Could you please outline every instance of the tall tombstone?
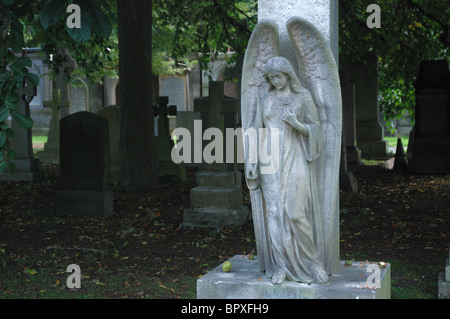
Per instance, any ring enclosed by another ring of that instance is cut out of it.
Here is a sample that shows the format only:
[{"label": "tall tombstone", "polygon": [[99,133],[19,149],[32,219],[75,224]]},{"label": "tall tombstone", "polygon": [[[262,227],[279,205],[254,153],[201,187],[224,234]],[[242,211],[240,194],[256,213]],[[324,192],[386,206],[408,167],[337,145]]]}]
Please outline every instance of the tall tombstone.
[{"label": "tall tombstone", "polygon": [[357,147],[356,128],[355,101],[355,85],[351,83],[341,80],[342,99],[343,119],[343,144],[345,148],[346,156],[346,163],[347,169],[351,172],[359,172],[361,163],[361,150]]},{"label": "tall tombstone", "polygon": [[119,154],[120,132],[120,107],[116,105],[110,105],[98,110],[97,114],[107,119],[108,121],[109,143],[109,157],[110,179],[111,183],[117,183],[119,178],[119,166],[120,158]]},{"label": "tall tombstone", "polygon": [[[338,34],[338,13],[339,5],[337,0],[305,0],[301,1],[291,0],[258,0],[258,21],[265,19],[269,19],[273,21],[277,24],[279,35],[279,49],[280,55],[288,60],[294,66],[298,65],[297,58],[289,36],[286,24],[289,18],[296,16],[304,19],[313,25],[321,33],[331,49],[337,65],[339,65]],[[337,207],[329,214],[333,216],[330,222],[330,228],[325,236],[330,237],[326,239],[329,244],[330,251],[325,254],[332,252],[326,267],[330,270],[337,267],[339,262],[339,208]],[[297,67],[295,67],[296,72],[298,72]],[[339,191],[337,186],[337,193]]]},{"label": "tall tombstone", "polygon": [[446,174],[450,173],[450,72],[447,60],[438,60],[436,61],[423,61],[420,66],[419,72],[416,85],[416,100],[415,121],[414,136],[412,144],[412,157],[409,161],[408,170],[413,173],[436,174]]},{"label": "tall tombstone", "polygon": [[[229,172],[224,157],[221,162],[215,162],[205,165],[203,170],[197,172],[197,181],[198,187],[191,189],[190,196],[191,207],[185,209],[181,227],[188,228],[209,228],[220,229],[229,225],[240,226],[248,220],[249,214],[248,208],[243,205],[241,178],[240,171],[234,170]],[[194,101],[194,110],[206,113],[207,115],[206,127],[211,128],[219,129],[224,137],[224,113],[232,111],[237,112],[239,105],[239,100],[224,97],[224,82],[212,81],[209,84],[209,97],[199,98]]]},{"label": "tall tombstone", "polygon": [[158,104],[154,110],[154,116],[159,118],[156,125],[158,132],[156,139],[157,154],[158,160],[158,172],[160,177],[171,180],[186,181],[187,177],[186,168],[179,164],[173,163],[171,156],[173,145],[169,127],[169,115],[174,116],[177,114],[177,107],[173,105],[168,106],[169,98],[166,96],[157,98]]},{"label": "tall tombstone", "polygon": [[348,81],[355,84],[355,103],[356,131],[357,145],[361,152],[363,157],[385,157],[387,152],[387,143],[384,139],[384,129],[379,120],[378,87],[378,58],[375,56],[369,58],[367,64],[359,63],[351,63],[344,66]]},{"label": "tall tombstone", "polygon": [[56,210],[58,215],[88,216],[99,217],[107,217],[113,215],[113,195],[109,187],[109,151],[108,122],[103,116],[88,112],[78,112],[61,119],[60,164],[60,190],[56,196]]},{"label": "tall tombstone", "polygon": [[[39,161],[33,157],[32,138],[31,130],[26,130],[22,128],[13,120],[11,125],[14,132],[14,136],[11,140],[11,148],[16,154],[16,158],[12,161],[16,168],[15,173],[11,176],[8,166],[0,176],[0,180],[5,181],[35,181],[39,175]],[[20,98],[19,105],[15,111],[23,115],[30,116],[30,103],[36,94],[36,88],[30,85],[24,80],[23,87],[19,89],[18,93]]]}]

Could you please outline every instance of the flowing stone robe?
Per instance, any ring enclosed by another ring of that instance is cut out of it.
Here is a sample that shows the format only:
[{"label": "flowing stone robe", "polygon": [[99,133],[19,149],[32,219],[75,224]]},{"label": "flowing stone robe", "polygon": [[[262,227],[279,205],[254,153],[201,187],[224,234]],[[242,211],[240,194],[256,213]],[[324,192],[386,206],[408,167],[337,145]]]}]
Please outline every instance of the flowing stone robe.
[{"label": "flowing stone robe", "polygon": [[[277,98],[273,92],[261,97],[256,116],[260,117],[254,124],[260,123],[266,129],[266,133],[261,138],[262,149],[273,150],[270,145],[274,140],[279,146],[278,156],[272,152],[271,159],[278,169],[272,174],[260,174],[260,180],[263,197],[263,213],[266,226],[262,240],[264,249],[266,275],[271,278],[277,270],[282,269],[286,274],[286,279],[306,283],[314,282],[314,268],[323,266],[323,235],[315,173],[315,161],[321,153],[321,129],[316,107],[308,90],[302,89],[300,93],[293,92],[286,98]],[[282,120],[282,113],[285,108],[291,108],[295,113],[299,122],[305,125],[308,131],[308,137],[304,136],[289,124]],[[265,164],[259,163],[261,170]]]}]

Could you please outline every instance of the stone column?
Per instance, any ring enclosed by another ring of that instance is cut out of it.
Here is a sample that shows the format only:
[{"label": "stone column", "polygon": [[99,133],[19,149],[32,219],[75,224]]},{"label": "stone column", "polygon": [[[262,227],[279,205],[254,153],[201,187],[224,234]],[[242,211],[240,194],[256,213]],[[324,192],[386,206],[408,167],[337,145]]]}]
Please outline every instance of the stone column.
[{"label": "stone column", "polygon": [[355,84],[355,103],[356,119],[357,145],[361,151],[363,157],[386,157],[387,144],[384,140],[384,130],[379,121],[378,88],[378,64],[377,57],[372,57],[369,61],[367,65],[360,63],[349,64],[345,66],[345,71],[348,81]]},{"label": "stone column", "polygon": [[258,19],[271,19],[278,24],[280,35],[280,49],[281,55],[287,58],[293,65],[297,65],[294,51],[290,44],[289,37],[286,28],[286,23],[289,18],[293,16],[298,16],[307,20],[319,29],[329,43],[338,65],[338,9],[339,5],[337,0],[280,0],[276,1],[270,0],[258,0]]}]

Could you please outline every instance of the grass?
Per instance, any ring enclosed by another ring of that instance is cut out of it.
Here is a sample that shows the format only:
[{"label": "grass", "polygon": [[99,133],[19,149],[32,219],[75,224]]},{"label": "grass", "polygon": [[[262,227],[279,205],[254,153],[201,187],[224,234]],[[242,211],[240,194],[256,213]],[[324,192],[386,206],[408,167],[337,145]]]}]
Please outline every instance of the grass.
[{"label": "grass", "polygon": [[[397,147],[398,137],[384,137],[384,140],[387,141],[389,147]],[[407,136],[401,136],[402,143],[405,149],[408,145],[409,141],[409,137]]]},{"label": "grass", "polygon": [[46,136],[32,136],[32,142],[33,144],[37,144],[46,143],[48,139],[48,137]]}]

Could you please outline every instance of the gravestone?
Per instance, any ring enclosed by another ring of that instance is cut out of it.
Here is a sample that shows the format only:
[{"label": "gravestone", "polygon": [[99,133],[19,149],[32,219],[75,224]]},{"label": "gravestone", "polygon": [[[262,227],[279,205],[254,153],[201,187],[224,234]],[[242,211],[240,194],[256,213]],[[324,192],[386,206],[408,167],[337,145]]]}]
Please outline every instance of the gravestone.
[{"label": "gravestone", "polygon": [[[10,174],[8,166],[0,176],[0,180],[5,181],[35,181],[39,175],[39,161],[33,157],[32,138],[31,130],[26,130],[22,128],[13,119],[11,127],[14,131],[14,136],[11,140],[11,148],[16,154],[16,158],[12,161],[16,167],[13,175]],[[36,87],[29,85],[24,81],[23,87],[18,90],[19,98],[20,98],[19,105],[15,111],[23,115],[30,116],[30,103],[36,94]]]},{"label": "gravestone", "polygon": [[55,163],[59,163],[59,156],[60,124],[60,109],[68,108],[70,106],[70,102],[67,100],[61,100],[61,94],[59,90],[53,90],[52,101],[44,101],[44,107],[51,107],[51,118],[48,136],[48,139],[44,146],[44,150],[38,153],[37,155],[40,160],[44,162]]},{"label": "gravestone", "polygon": [[161,79],[160,92],[160,96],[167,96],[169,99],[168,103],[171,105],[176,105],[178,111],[186,111],[187,109],[186,98],[187,100],[186,83],[185,85],[186,78],[184,75],[183,78],[173,76],[175,77],[169,77]]},{"label": "gravestone", "polygon": [[103,116],[88,112],[78,112],[61,119],[60,172],[60,190],[56,196],[56,210],[58,215],[109,217],[113,214],[113,195],[109,188],[109,153],[108,122]]},{"label": "gravestone", "polygon": [[102,116],[108,120],[109,144],[109,157],[110,179],[110,183],[117,183],[119,178],[119,165],[120,158],[119,154],[120,132],[120,107],[116,105],[111,105],[101,109],[96,113],[101,116]]},{"label": "gravestone", "polygon": [[173,146],[173,144],[169,129],[169,122],[168,115],[175,116],[177,113],[177,107],[173,105],[168,106],[169,98],[167,97],[157,97],[158,104],[154,110],[154,116],[158,116],[158,120],[157,124],[158,134],[156,138],[156,145],[158,161],[158,173],[161,178],[174,179],[180,181],[186,181],[187,177],[186,168],[179,164],[172,163],[171,153]]},{"label": "gravestone", "polygon": [[[330,210],[337,210],[337,214],[330,214],[331,218],[327,225],[329,231],[324,233],[326,245],[325,252],[329,257],[327,267],[329,278],[327,284],[308,284],[290,281],[286,280],[280,284],[274,284],[263,272],[257,256],[252,260],[246,256],[236,256],[228,260],[232,265],[232,272],[224,272],[221,265],[197,280],[197,299],[313,299],[317,298],[336,299],[367,299],[390,298],[390,264],[381,269],[377,267],[377,263],[354,262],[355,266],[349,266],[343,261],[339,261],[339,211],[337,203],[336,207],[330,206]],[[328,42],[336,60],[338,63],[338,41],[337,37],[338,1],[331,0],[310,0],[304,1],[282,0],[258,0],[258,20],[269,19],[278,25],[279,41],[279,51],[282,56],[290,61],[293,66],[297,66],[295,52],[293,48],[289,46],[290,40],[286,30],[286,21],[294,16],[303,18],[316,27]],[[369,289],[367,285],[371,276],[368,270],[373,268],[379,270],[377,279],[378,289]],[[264,56],[271,53],[262,42],[265,38],[265,34],[260,38],[259,54]],[[308,46],[304,49],[310,54],[315,43],[308,42]],[[266,251],[257,247],[257,253],[266,259]],[[339,164],[331,171],[326,171],[330,175],[336,175]],[[254,68],[250,66],[249,71],[265,67],[256,63]],[[266,41],[269,43],[273,36],[268,34]],[[255,234],[257,229],[254,216]],[[320,42],[316,47],[320,47],[324,44]],[[333,82],[329,86],[338,84]],[[337,160],[330,157],[330,161]],[[244,71],[247,67],[244,62]],[[330,56],[327,50],[327,58]],[[316,170],[320,174],[326,174]]]},{"label": "gravestone", "polygon": [[346,154],[346,161],[347,169],[351,172],[359,172],[361,169],[361,150],[357,147],[356,142],[356,126],[355,103],[355,84],[344,81],[341,81],[342,98],[343,116],[343,144],[345,148]]},{"label": "gravestone", "polygon": [[355,84],[355,107],[356,133],[357,145],[360,150],[363,157],[370,157],[374,158],[385,157],[387,152],[387,143],[384,139],[384,129],[379,120],[378,87],[378,62],[377,57],[368,57],[368,64],[358,63],[352,63],[344,66],[345,73],[347,81]]},{"label": "gravestone", "polygon": [[426,174],[446,174],[450,173],[450,73],[448,64],[446,60],[439,60],[435,61],[423,61],[420,66],[419,72],[416,85],[416,103],[414,135],[412,143],[412,157],[409,162],[409,170],[411,173]]},{"label": "gravestone", "polygon": [[[241,176],[239,171],[228,171],[224,158],[223,163],[213,163],[205,165],[203,170],[197,172],[197,181],[198,187],[191,189],[190,196],[191,207],[185,209],[181,227],[192,228],[211,228],[220,229],[229,225],[240,226],[248,220],[249,214],[248,208],[243,205],[242,193]],[[213,128],[217,128],[224,132],[224,118],[223,113],[232,111],[237,112],[239,105],[239,100],[224,97],[224,87],[223,82],[211,81],[209,84],[209,97],[205,98],[199,98],[194,101],[194,107],[196,111],[207,113],[207,127]]]},{"label": "gravestone", "polygon": [[438,284],[438,298],[441,299],[450,299],[450,248],[449,251],[449,257],[446,261],[445,270],[444,272],[439,273]]}]

